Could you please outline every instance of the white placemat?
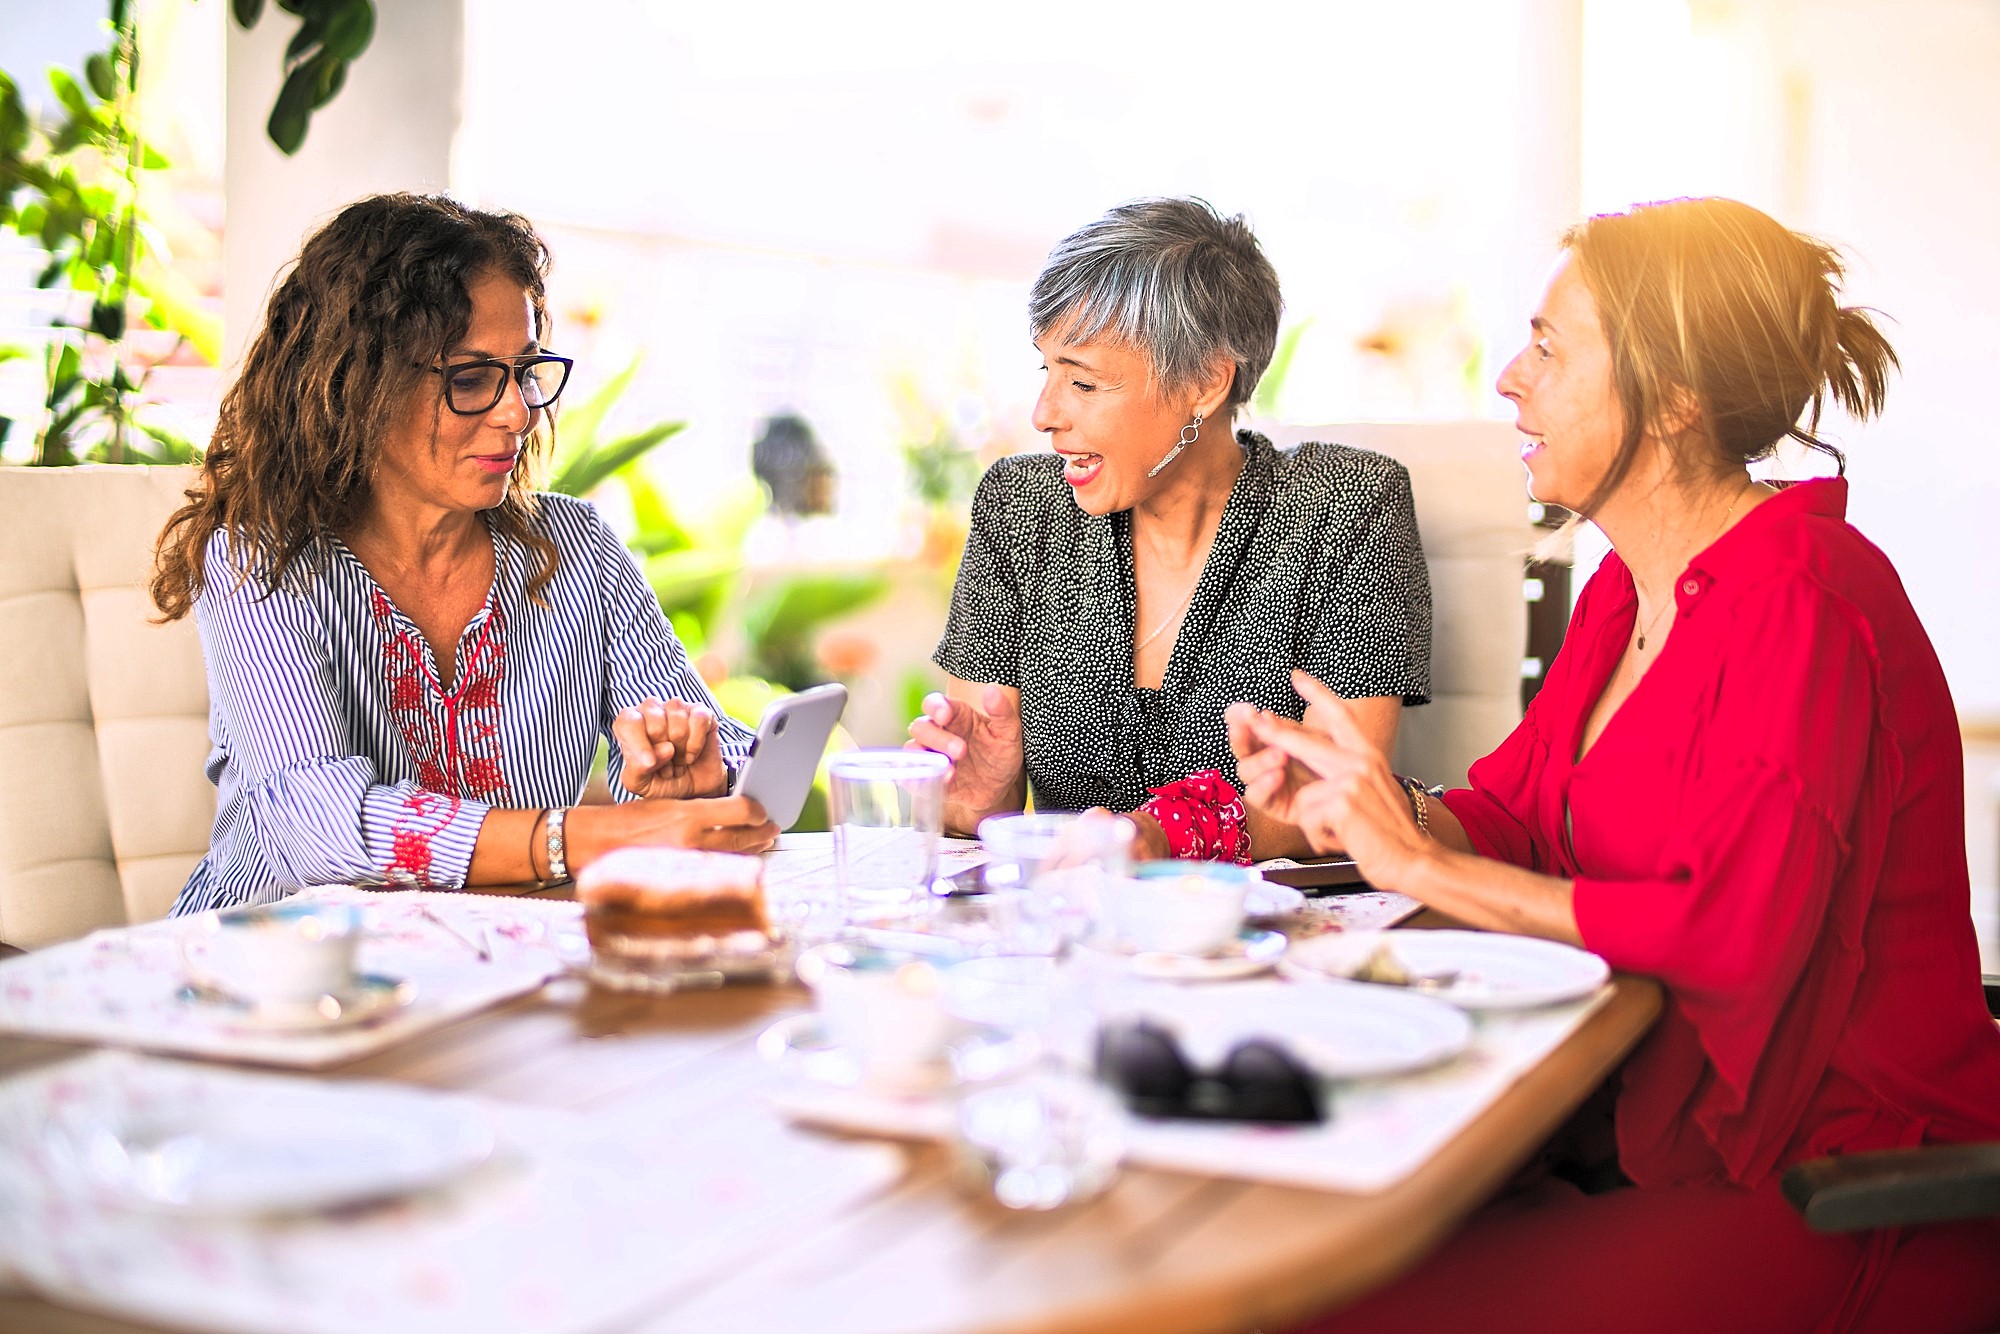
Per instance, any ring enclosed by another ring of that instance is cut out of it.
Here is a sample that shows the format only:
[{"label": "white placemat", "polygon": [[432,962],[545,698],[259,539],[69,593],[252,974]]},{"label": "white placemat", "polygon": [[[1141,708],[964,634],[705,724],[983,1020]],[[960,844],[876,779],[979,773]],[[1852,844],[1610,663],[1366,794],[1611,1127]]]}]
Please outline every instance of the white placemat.
[{"label": "white placemat", "polygon": [[[829,908],[838,902],[838,887],[831,833],[783,834],[765,858],[764,888],[775,915],[782,920],[806,920],[814,908]],[[1408,896],[1389,891],[1371,890],[1307,899],[1303,908],[1281,922],[1288,935],[1312,935],[1332,931],[1378,930],[1394,926],[1420,911],[1423,905]],[[976,840],[949,838],[941,839],[938,876],[947,877],[987,861],[990,854]]]},{"label": "white placemat", "polygon": [[94,1097],[254,1101],[279,1084],[316,1086],[333,1106],[370,1085],[230,1070],[116,1053],[99,1053],[0,1083],[0,1277],[56,1301],[152,1322],[253,1334],[460,1334],[553,1334],[618,1327],[774,1238],[794,1236],[898,1179],[902,1156],[882,1146],[833,1144],[758,1116],[640,1135],[620,1121],[464,1099],[490,1117],[502,1147],[497,1157],[451,1184],[390,1204],[345,1213],[270,1221],[186,1219],[119,1207],[93,1197],[50,1161],[42,1128],[58,1107]]},{"label": "white placemat", "polygon": [[[0,964],[0,1031],[51,1039],[91,1042],[236,1061],[303,1068],[324,1067],[371,1053],[540,986],[564,969],[556,944],[559,933],[579,930],[580,907],[570,902],[433,892],[368,892],[343,886],[305,891],[303,896],[365,904],[372,936],[359,949],[361,970],[413,983],[415,996],[408,1006],[369,1025],[306,1033],[257,1033],[235,1030],[227,1011],[178,998],[185,976],[179,942],[199,927],[199,917],[180,918],[103,931]],[[422,917],[426,908],[470,940],[487,942],[492,959],[482,962],[466,944]]]},{"label": "white placemat", "polygon": [[[1128,1119],[1127,1161],[1155,1168],[1353,1193],[1384,1191],[1413,1172],[1476,1119],[1533,1066],[1564,1042],[1610,994],[1608,988],[1587,999],[1564,1006],[1478,1017],[1469,1050],[1432,1070],[1396,1077],[1338,1082],[1332,1086],[1332,1117],[1320,1126],[1291,1127]],[[797,1083],[773,1096],[779,1113],[803,1123],[901,1138],[945,1138],[952,1133],[953,1107],[947,1100]]]}]

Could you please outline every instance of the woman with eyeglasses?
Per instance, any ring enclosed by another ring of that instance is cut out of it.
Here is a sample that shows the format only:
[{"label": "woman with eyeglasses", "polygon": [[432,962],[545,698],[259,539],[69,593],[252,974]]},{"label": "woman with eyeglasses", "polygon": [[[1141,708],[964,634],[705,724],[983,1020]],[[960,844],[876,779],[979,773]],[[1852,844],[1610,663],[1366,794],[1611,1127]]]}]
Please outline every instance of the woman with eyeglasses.
[{"label": "woman with eyeglasses", "polygon": [[[616,845],[657,844],[756,852],[777,833],[753,801],[724,795],[751,737],[714,705],[628,552],[587,503],[531,489],[548,448],[545,419],[564,388],[572,363],[545,350],[547,248],[524,218],[470,209],[447,198],[396,194],[358,201],[311,237],[270,301],[185,504],[161,533],[152,596],[166,619],[196,616],[212,695],[210,776],[220,790],[211,848],[180,893],[175,913],[270,901],[305,886],[328,883],[446,888],[562,879]],[[578,806],[600,739],[609,743],[613,805]]]},{"label": "woman with eyeglasses", "polygon": [[1528,338],[1497,384],[1516,409],[1531,494],[1589,517],[1614,547],[1579,597],[1561,653],[1519,727],[1442,799],[1397,776],[1332,694],[1301,679],[1328,726],[1314,729],[1242,704],[1230,713],[1250,802],[1305,829],[1316,848],[1346,848],[1375,887],[1404,892],[1475,927],[1576,943],[1665,986],[1663,1015],[1612,1080],[1616,1151],[1579,1162],[1573,1179],[1544,1178],[1493,1204],[1412,1275],[1314,1330],[1975,1331],[2000,1325],[2000,1219],[1829,1235],[1810,1231],[1779,1190],[1788,1167],[1821,1156],[2000,1139],[2000,1033],[1985,1011],[1969,905],[1961,737],[1944,672],[1890,561],[1846,520],[1849,483],[1838,477],[1772,485],[1748,471],[1787,440],[1841,459],[1815,432],[1829,400],[1857,418],[1879,413],[1897,357],[1866,310],[1839,302],[1840,257],[1831,249],[1734,200],[1691,198],[1595,217],[1571,231]]}]

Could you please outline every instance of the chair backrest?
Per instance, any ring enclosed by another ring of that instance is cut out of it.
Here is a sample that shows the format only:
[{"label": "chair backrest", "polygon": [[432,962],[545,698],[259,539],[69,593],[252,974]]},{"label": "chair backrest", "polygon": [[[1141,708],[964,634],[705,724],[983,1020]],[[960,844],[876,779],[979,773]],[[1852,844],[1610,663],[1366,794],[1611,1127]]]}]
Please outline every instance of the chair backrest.
[{"label": "chair backrest", "polygon": [[1521,719],[1522,666],[1527,647],[1528,613],[1523,591],[1525,559],[1543,533],[1531,524],[1516,430],[1502,422],[1475,421],[1451,423],[1360,423],[1300,427],[1257,425],[1279,446],[1316,439],[1363,448],[1391,456],[1409,469],[1433,598],[1432,703],[1404,712],[1394,764],[1397,770],[1436,784],[1462,785],[1469,764],[1493,750]]},{"label": "chair backrest", "polygon": [[208,696],[199,639],[191,619],[155,626],[147,589],[155,539],[192,478],[192,469],[123,467],[0,468],[0,784],[0,941],[30,949],[102,927],[163,916],[208,844],[216,810],[215,790],[202,773],[208,741]]}]

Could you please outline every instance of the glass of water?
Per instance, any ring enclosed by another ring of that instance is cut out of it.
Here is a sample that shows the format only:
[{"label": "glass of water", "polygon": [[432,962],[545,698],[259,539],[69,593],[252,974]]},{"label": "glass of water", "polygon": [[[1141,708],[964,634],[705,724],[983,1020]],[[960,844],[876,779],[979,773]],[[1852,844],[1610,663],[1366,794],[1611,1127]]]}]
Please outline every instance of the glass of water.
[{"label": "glass of water", "polygon": [[893,749],[866,749],[841,753],[828,763],[837,877],[849,911],[866,912],[902,904],[928,894],[937,866],[948,759],[934,752]]},{"label": "glass of water", "polygon": [[1005,815],[992,817],[981,822],[978,833],[989,858],[985,871],[987,913],[1008,952],[1056,955],[1087,932],[1099,909],[1100,892],[1106,881],[1129,875],[1135,826],[1125,817],[1102,812]]}]

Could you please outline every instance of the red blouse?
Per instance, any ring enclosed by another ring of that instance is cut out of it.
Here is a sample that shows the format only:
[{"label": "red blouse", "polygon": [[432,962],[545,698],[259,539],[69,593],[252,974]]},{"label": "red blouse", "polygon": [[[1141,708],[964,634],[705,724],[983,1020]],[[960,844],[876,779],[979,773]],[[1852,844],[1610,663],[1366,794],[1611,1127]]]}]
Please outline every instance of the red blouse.
[{"label": "red blouse", "polygon": [[1621,1165],[1638,1185],[1728,1181],[1750,1186],[1806,1157],[1920,1143],[2000,1139],[2000,1032],[1985,1012],[1969,909],[1961,743],[1949,690],[1930,643],[1888,559],[1845,522],[1845,481],[1798,483],[1759,506],[1690,563],[1678,582],[1675,632],[1581,763],[1575,759],[1585,724],[1633,631],[1637,600],[1629,570],[1612,554],[1580,597],[1564,647],[1520,727],[1445,800],[1480,853],[1575,882],[1575,913],[1585,944],[1619,969],[1659,977],[1669,994],[1663,1018],[1623,1069],[1617,1115]]}]

